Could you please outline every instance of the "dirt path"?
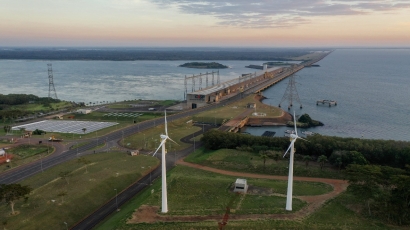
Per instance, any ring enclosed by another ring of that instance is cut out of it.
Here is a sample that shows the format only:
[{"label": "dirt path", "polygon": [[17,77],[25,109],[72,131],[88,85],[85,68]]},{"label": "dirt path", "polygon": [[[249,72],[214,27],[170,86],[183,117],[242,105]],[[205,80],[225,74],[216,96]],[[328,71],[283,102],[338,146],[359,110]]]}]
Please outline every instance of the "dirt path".
[{"label": "dirt path", "polygon": [[[333,187],[333,191],[326,194],[313,196],[293,196],[304,201],[308,204],[303,208],[296,212],[288,214],[244,214],[240,215],[236,214],[230,214],[229,219],[232,220],[241,220],[246,219],[251,220],[255,220],[263,218],[267,218],[296,220],[300,220],[312,213],[320,207],[328,200],[338,195],[342,192],[345,191],[348,185],[347,181],[334,179],[303,177],[294,177],[294,181],[322,182],[330,185]],[[186,222],[209,221],[221,221],[223,217],[219,215],[193,216],[169,216],[171,215],[163,216],[158,214],[159,207],[141,206],[132,216],[128,223],[144,223],[165,222],[180,222],[178,221]],[[180,160],[176,164],[225,175],[241,177],[266,179],[281,180],[288,180],[287,176],[280,176],[246,173],[236,172],[223,170],[200,165],[186,162]]]}]

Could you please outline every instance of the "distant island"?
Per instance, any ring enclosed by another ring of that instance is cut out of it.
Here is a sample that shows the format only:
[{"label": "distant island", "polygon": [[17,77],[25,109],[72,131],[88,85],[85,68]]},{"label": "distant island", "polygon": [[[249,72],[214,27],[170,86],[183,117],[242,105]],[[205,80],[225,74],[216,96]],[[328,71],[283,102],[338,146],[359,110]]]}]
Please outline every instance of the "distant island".
[{"label": "distant island", "polygon": [[178,66],[181,67],[194,68],[205,69],[224,69],[229,67],[224,65],[223,65],[219,63],[213,62],[208,63],[204,62],[189,62],[191,63],[186,63]]}]

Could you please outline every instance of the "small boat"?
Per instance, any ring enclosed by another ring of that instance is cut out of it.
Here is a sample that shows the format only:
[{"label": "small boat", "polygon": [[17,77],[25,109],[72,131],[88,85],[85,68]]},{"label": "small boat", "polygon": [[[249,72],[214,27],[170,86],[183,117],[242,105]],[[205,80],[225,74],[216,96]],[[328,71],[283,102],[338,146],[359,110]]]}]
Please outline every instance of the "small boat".
[{"label": "small boat", "polygon": [[302,131],[302,135],[303,134],[307,136],[316,134],[315,133],[310,131]]},{"label": "small boat", "polygon": [[285,133],[290,134],[294,134],[294,130],[286,130]]}]

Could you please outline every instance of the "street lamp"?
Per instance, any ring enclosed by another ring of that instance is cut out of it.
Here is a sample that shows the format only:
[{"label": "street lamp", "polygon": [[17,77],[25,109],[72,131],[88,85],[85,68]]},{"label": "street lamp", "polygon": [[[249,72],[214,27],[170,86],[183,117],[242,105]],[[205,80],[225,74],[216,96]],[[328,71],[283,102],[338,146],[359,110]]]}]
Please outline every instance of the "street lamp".
[{"label": "street lamp", "polygon": [[42,153],[40,154],[41,162],[41,171],[43,172],[42,159]]},{"label": "street lamp", "polygon": [[147,166],[150,168],[150,185],[152,185],[151,174],[151,166]]},{"label": "street lamp", "polygon": [[194,152],[195,150],[195,137],[193,132],[194,145]]},{"label": "street lamp", "polygon": [[118,207],[117,194],[117,189],[114,189],[116,193],[116,206],[118,212]]}]

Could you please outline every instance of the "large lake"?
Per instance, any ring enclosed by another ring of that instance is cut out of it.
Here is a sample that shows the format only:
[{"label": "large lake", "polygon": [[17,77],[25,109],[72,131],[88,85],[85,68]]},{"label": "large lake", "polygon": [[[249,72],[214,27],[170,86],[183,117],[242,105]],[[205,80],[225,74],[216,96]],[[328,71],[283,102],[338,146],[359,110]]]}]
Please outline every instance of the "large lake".
[{"label": "large lake", "polygon": [[[296,87],[304,109],[300,109],[297,102],[294,107],[297,115],[308,113],[312,118],[323,122],[325,126],[311,129],[312,131],[327,135],[381,139],[410,140],[410,89],[410,49],[338,49],[319,62],[320,67],[306,68],[296,74]],[[183,61],[56,61],[0,60],[0,93],[4,94],[15,93],[22,93],[48,96],[48,84],[47,63],[52,63],[53,67],[54,82],[58,97],[63,100],[88,102],[105,101],[118,101],[134,99],[175,99],[182,100],[184,96],[184,77],[206,72],[207,70],[190,69],[178,67]],[[216,61],[232,68],[220,70],[221,81],[236,78],[243,74],[256,71],[244,67],[250,64],[261,64],[263,61]],[[264,92],[266,104],[278,105],[282,98],[289,80],[284,80]],[[260,135],[267,130],[277,131],[277,136],[282,136],[285,128],[269,127],[249,128],[246,131],[256,135]],[[338,101],[337,107],[316,106],[317,99],[329,99]],[[189,83],[187,92],[191,92],[191,83]],[[281,105],[286,109],[288,104],[285,102]],[[205,77],[201,86],[205,87]]]}]

